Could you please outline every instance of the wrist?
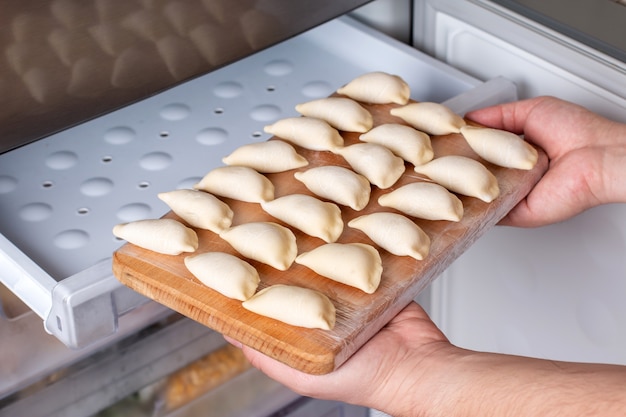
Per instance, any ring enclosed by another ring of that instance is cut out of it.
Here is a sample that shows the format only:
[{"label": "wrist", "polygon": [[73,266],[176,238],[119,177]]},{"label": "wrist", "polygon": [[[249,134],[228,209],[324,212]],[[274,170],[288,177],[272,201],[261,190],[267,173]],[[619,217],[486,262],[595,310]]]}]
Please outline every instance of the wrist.
[{"label": "wrist", "polygon": [[455,405],[461,401],[461,392],[471,386],[471,381],[465,380],[467,377],[458,372],[462,367],[465,358],[470,352],[452,345],[447,342],[442,342],[419,347],[418,351],[408,352],[404,361],[398,363],[393,372],[384,379],[394,385],[375,388],[371,398],[372,402],[371,406],[396,417],[450,417],[454,416]]},{"label": "wrist", "polygon": [[626,124],[612,123],[612,128],[607,130],[607,137],[611,138],[614,144],[606,148],[602,159],[599,164],[602,172],[601,180],[602,192],[601,198],[604,203],[622,203],[626,202],[626,183],[623,181],[626,176]]}]

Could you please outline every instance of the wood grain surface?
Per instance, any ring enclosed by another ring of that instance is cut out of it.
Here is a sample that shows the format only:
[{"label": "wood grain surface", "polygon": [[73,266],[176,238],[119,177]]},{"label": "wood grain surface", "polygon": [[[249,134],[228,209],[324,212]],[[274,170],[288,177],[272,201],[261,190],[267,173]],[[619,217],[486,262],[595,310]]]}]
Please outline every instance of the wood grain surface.
[{"label": "wood grain surface", "polygon": [[[409,257],[399,257],[379,249],[383,263],[383,274],[380,286],[375,293],[368,295],[357,289],[329,280],[298,264],[284,272],[251,260],[261,276],[260,289],[273,284],[284,283],[316,289],[326,294],[337,307],[337,324],[332,331],[296,327],[254,314],[244,309],[239,301],[229,299],[203,285],[188,272],[183,262],[185,254],[174,256],[162,255],[127,243],[113,254],[113,270],[116,277],[125,285],[211,328],[304,372],[318,375],[331,372],[343,363],[438,276],[475,241],[502,218],[526,195],[547,169],[549,159],[539,149],[539,161],[533,170],[525,171],[498,167],[481,160],[469,147],[460,134],[432,137],[436,157],[452,154],[468,156],[483,162],[498,179],[501,195],[491,203],[485,203],[475,198],[459,196],[464,205],[464,216],[461,222],[414,220],[431,238],[430,254],[422,262]],[[411,164],[407,163],[405,173],[391,189],[381,190],[373,186],[370,204],[360,212],[341,206],[345,228],[338,242],[363,242],[373,244],[363,233],[346,226],[349,220],[363,214],[380,211],[395,211],[377,204],[377,197],[402,185],[425,179],[415,173]],[[278,221],[264,212],[258,204],[223,199],[235,212],[233,225],[254,221]],[[296,193],[312,194],[293,176],[294,170],[267,176],[276,187],[276,197]],[[343,158],[328,152],[310,151],[295,147],[311,163],[300,171],[323,165],[348,166]],[[232,248],[215,234],[205,230],[197,230],[200,243],[198,252],[221,251],[236,254]],[[396,105],[365,105],[373,115],[376,125],[389,122],[402,123],[400,119],[390,115],[389,110]],[[320,239],[311,237],[291,228],[296,234],[299,254],[325,243]],[[346,145],[358,142],[358,134],[342,132]],[[177,218],[171,211],[166,217]]]}]

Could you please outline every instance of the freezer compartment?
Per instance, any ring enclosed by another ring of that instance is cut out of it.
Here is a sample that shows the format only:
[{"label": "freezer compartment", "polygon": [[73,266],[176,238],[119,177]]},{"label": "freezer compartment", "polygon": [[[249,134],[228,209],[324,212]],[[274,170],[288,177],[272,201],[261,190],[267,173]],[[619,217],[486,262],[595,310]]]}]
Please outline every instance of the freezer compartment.
[{"label": "freezer compartment", "polygon": [[[156,196],[158,192],[190,186],[210,169],[221,164],[221,157],[242,144],[267,139],[263,126],[279,118],[297,114],[293,108],[296,103],[328,95],[343,83],[364,72],[380,70],[400,75],[411,85],[414,100],[443,102],[449,99],[454,111],[462,113],[470,108],[515,97],[515,87],[503,78],[483,83],[346,17],[332,21],[262,52],[115,112],[14,150],[0,156],[0,253],[1,281],[44,321],[45,329],[69,347],[84,348],[110,338],[123,324],[124,319],[148,300],[121,285],[110,272],[110,256],[122,243],[110,233],[116,223],[160,216],[169,210]],[[155,312],[144,308],[147,323]],[[140,323],[139,314],[133,314],[133,319]],[[17,336],[13,343],[22,343]]]},{"label": "freezer compartment", "polygon": [[[102,348],[97,352],[65,366],[58,363],[53,370],[49,370],[44,377],[40,376],[36,382],[19,391],[0,399],[0,416],[82,417],[96,413],[132,393],[156,382],[175,371],[225,344],[223,337],[199,324],[170,312],[157,322]],[[46,357],[46,351],[34,351],[34,347],[22,346],[29,359],[36,361],[37,356]],[[17,368],[20,373],[29,371],[28,362]],[[56,359],[53,354],[46,359]]]},{"label": "freezer compartment", "polygon": [[171,313],[159,322],[113,344],[95,354],[53,373],[24,390],[0,400],[0,417],[28,416],[33,417],[102,417],[114,415],[156,417],[188,417],[209,415],[217,417],[286,415],[294,417],[336,415],[366,417],[369,409],[335,402],[310,400],[299,395],[252,368],[239,349],[227,344],[222,336],[191,320]]},{"label": "freezer compartment", "polygon": [[1,303],[0,318],[0,349],[3,359],[0,363],[0,410],[3,399],[17,392],[39,384],[54,381],[61,371],[106,348],[114,342],[136,333],[150,324],[157,322],[173,313],[158,303],[146,303],[124,316],[124,320],[120,320],[115,334],[96,342],[83,349],[69,349],[57,338],[45,332],[41,319],[10,291],[0,283],[0,299]]}]

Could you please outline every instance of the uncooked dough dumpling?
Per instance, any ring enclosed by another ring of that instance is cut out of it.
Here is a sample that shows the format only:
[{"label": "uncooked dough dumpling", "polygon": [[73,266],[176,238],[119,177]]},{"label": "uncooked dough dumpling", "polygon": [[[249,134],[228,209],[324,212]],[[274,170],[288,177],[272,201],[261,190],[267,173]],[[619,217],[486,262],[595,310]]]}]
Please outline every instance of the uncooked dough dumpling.
[{"label": "uncooked dough dumpling", "polygon": [[307,288],[291,285],[277,284],[264,288],[248,300],[243,302],[242,306],[248,310],[260,315],[272,318],[291,325],[308,328],[317,328],[325,330],[332,330],[336,322],[336,308],[330,299],[320,292]]},{"label": "uncooked dough dumpling", "polygon": [[331,151],[344,145],[344,141],[338,130],[329,125],[326,121],[316,118],[301,116],[303,117],[292,117],[281,119],[270,125],[264,127],[265,132],[276,136],[294,144],[310,150],[319,151]]},{"label": "uncooked dough dumpling", "polygon": [[364,74],[357,77],[344,86],[338,89],[337,93],[347,96],[355,100],[367,103],[378,104],[383,104],[394,103],[403,105],[408,102],[410,95],[410,87],[400,76],[378,71]]},{"label": "uncooked dough dumpling", "polygon": [[282,271],[287,270],[292,264],[297,254],[296,238],[292,231],[285,227],[273,222],[249,222],[232,227],[220,233],[219,236],[231,245],[237,252],[246,257],[263,263]]},{"label": "uncooked dough dumpling", "polygon": [[191,226],[196,228],[205,229],[217,233],[231,226],[234,213],[228,205],[211,194],[203,191],[184,189],[159,193],[157,196],[169,206],[171,210]]},{"label": "uncooked dough dumpling", "polygon": [[397,256],[409,256],[421,261],[428,255],[430,248],[430,239],[426,233],[416,224],[406,217],[400,214],[387,212],[377,212],[358,217],[352,220],[347,224],[351,227],[362,231],[375,243],[382,248]]},{"label": "uncooked dough dumpling", "polygon": [[370,112],[354,100],[348,98],[338,97],[328,97],[310,101],[296,105],[295,109],[304,116],[317,118],[325,121],[333,127],[339,130],[353,132],[366,132],[373,127],[373,118]]},{"label": "uncooked dough dumpling", "polygon": [[172,255],[178,255],[184,252],[193,252],[197,250],[198,246],[198,238],[196,232],[174,219],[163,218],[161,219],[148,219],[115,225],[113,229],[113,234],[117,237],[142,248],[163,254]]},{"label": "uncooked dough dumpling", "polygon": [[439,184],[427,182],[416,182],[407,184],[379,197],[378,202],[381,206],[393,208],[406,214],[411,216],[428,220],[444,220],[457,222],[461,220],[464,211],[462,202],[458,197]]},{"label": "uncooked dough dumpling", "polygon": [[262,208],[270,215],[298,229],[311,236],[319,238],[327,242],[333,242],[337,240],[341,234],[344,226],[340,209],[336,204],[328,202],[324,202],[314,197],[303,194],[290,194],[278,198],[268,202],[261,203]]},{"label": "uncooked dough dumpling", "polygon": [[339,166],[326,165],[312,168],[302,172],[298,172],[294,173],[294,177],[301,182],[312,192],[318,196],[335,202],[341,205],[347,206],[357,211],[362,210],[369,203],[371,192],[371,185],[368,179],[361,175],[349,169]]},{"label": "uncooked dough dumpling", "polygon": [[362,243],[328,243],[297,256],[295,262],[305,266],[322,276],[330,279],[359,289],[369,294],[374,293],[380,284],[383,269],[380,254],[373,246]]},{"label": "uncooked dough dumpling", "polygon": [[247,166],[261,173],[275,173],[303,167],[308,165],[308,161],[302,155],[298,154],[294,147],[284,141],[276,140],[270,140],[263,142],[255,143],[244,145],[236,149],[230,154],[222,159],[222,162],[228,165]]},{"label": "uncooked dough dumpling", "polygon": [[390,110],[391,115],[399,117],[415,128],[431,135],[445,135],[453,133],[459,133],[461,127],[465,126],[466,123],[464,119],[442,104],[431,102],[421,102],[417,103],[412,103],[402,107],[395,108]]},{"label": "uncooked dough dumpling", "polygon": [[260,281],[259,275],[256,269],[251,265],[245,261],[233,255],[222,252],[208,252],[186,257],[184,263],[188,270],[199,280],[205,285],[225,296],[236,300],[245,301],[254,295]]},{"label": "uncooked dough dumpling", "polygon": [[194,189],[205,191],[210,193],[216,195],[246,202],[259,203],[263,201],[268,201],[274,199],[274,186],[270,180],[262,174],[251,168],[242,166],[226,166],[213,169],[202,178],[201,181],[193,186]]},{"label": "uncooked dough dumpling", "polygon": [[497,179],[485,166],[478,161],[470,158],[458,155],[449,155],[436,158],[423,165],[415,167],[416,172],[427,176],[432,180],[453,192],[477,198],[488,203],[494,200],[499,194],[499,187]]},{"label": "uncooked dough dumpling", "polygon": [[361,141],[382,145],[391,150],[394,154],[415,165],[420,165],[433,159],[434,154],[430,137],[426,134],[409,126],[393,123],[387,123],[375,127],[368,132],[363,134],[359,137]]},{"label": "uncooked dough dumpling", "polygon": [[359,143],[338,149],[335,152],[343,157],[348,163],[354,171],[364,176],[373,184],[382,189],[388,188],[395,184],[405,171],[405,163],[403,159],[393,154],[390,150],[383,146],[372,143]]},{"label": "uncooked dough dumpling", "polygon": [[470,126],[461,127],[461,133],[464,137],[472,149],[481,157],[487,161],[502,167],[529,170],[533,168],[537,162],[538,158],[538,153],[536,149],[519,136],[510,132],[498,129]]}]

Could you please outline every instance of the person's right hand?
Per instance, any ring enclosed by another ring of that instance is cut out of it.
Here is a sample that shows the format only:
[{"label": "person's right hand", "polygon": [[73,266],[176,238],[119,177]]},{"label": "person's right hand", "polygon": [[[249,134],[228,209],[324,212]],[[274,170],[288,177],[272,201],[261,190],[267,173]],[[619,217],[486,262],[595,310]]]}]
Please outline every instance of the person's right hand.
[{"label": "person's right hand", "polygon": [[524,200],[517,205],[499,224],[523,227],[535,227],[558,222],[569,218],[597,205],[618,202],[626,202],[626,125],[608,120],[577,105],[551,97],[538,97],[531,99],[509,103],[469,112],[465,117],[486,126],[505,130],[524,135],[525,139],[545,150],[550,160],[549,169]]}]

